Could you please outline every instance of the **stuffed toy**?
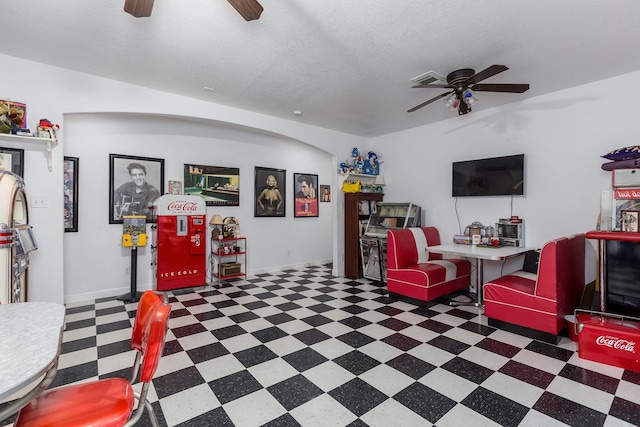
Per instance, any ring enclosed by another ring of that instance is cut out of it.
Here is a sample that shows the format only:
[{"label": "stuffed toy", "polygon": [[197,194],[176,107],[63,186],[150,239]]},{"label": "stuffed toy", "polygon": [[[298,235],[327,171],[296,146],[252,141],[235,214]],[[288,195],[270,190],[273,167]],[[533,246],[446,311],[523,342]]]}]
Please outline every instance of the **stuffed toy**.
[{"label": "stuffed toy", "polygon": [[9,105],[3,102],[0,102],[0,133],[17,133],[24,123],[24,110],[12,105]]}]

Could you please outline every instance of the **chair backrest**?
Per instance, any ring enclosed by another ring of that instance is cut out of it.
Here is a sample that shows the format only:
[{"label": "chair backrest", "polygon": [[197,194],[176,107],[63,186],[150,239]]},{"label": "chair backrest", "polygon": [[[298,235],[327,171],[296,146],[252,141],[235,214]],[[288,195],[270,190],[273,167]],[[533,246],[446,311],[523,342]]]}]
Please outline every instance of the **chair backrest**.
[{"label": "chair backrest", "polygon": [[423,260],[437,260],[442,259],[442,255],[428,252],[427,247],[441,244],[438,230],[434,227],[415,227],[413,228],[397,229],[388,231],[388,248],[387,252],[388,268],[393,269],[403,268],[409,266],[414,265]]},{"label": "chair backrest", "polygon": [[131,348],[140,352],[142,348],[143,335],[148,326],[157,307],[161,306],[163,303],[162,297],[154,291],[145,291],[140,298],[138,304],[131,337]]},{"label": "chair backrest", "polygon": [[142,345],[143,359],[141,367],[140,380],[144,383],[148,383],[152,380],[163,352],[165,341],[168,320],[171,308],[169,305],[160,305],[153,313],[149,327],[145,332],[143,336]]},{"label": "chair backrest", "polygon": [[585,283],[585,235],[581,233],[574,235],[562,237],[548,242],[543,246],[540,256],[535,293],[538,296],[549,298],[555,300],[562,306],[566,305],[571,306],[570,310],[573,310],[580,300]]}]

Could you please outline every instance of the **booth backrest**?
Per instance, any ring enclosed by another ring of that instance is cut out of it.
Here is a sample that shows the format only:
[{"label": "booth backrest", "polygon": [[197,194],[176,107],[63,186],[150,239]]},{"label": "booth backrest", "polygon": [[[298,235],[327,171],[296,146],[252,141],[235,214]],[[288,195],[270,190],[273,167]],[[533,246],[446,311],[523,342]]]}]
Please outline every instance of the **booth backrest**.
[{"label": "booth backrest", "polygon": [[440,245],[440,238],[437,228],[433,227],[417,227],[392,230],[388,230],[388,268],[393,269],[399,269],[411,266],[416,265],[422,256],[426,260],[438,260],[442,259],[442,255],[428,252],[426,247]]},{"label": "booth backrest", "polygon": [[[536,283],[535,295],[557,301],[559,307],[566,305],[574,305],[581,297],[585,282],[585,234],[576,234],[555,239],[546,243],[542,249],[539,262],[538,275]],[[569,301],[562,301],[565,297]]]}]

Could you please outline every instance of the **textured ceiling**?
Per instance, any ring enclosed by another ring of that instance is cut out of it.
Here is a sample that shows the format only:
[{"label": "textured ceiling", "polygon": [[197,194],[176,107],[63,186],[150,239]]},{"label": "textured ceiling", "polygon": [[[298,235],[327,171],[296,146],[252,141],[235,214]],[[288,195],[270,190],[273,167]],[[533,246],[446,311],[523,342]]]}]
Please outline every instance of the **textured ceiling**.
[{"label": "textured ceiling", "polygon": [[[640,69],[640,1],[620,0],[615,2],[572,0],[483,0],[258,0],[265,8],[260,20],[247,22],[224,0],[156,0],[151,17],[135,19],[123,11],[124,0],[22,0],[3,3],[0,17],[3,39],[0,48],[1,53],[282,118],[370,137],[427,124],[457,116],[438,101],[410,114],[406,110],[444,91],[437,89],[411,89],[413,77],[433,69],[443,76],[458,68],[474,68],[477,72],[493,64],[505,64],[510,69],[485,81],[486,83],[530,83],[531,89],[523,94],[479,93],[475,111],[635,71]],[[3,85],[10,84],[10,70],[2,70]],[[302,116],[293,116],[293,110],[302,110]]]}]

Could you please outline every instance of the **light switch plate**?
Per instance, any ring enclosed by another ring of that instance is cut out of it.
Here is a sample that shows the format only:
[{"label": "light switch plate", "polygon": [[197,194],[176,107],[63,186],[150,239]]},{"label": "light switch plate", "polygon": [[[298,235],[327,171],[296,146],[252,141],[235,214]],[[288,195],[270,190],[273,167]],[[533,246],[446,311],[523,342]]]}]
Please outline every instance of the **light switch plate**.
[{"label": "light switch plate", "polygon": [[39,195],[33,195],[31,196],[30,197],[30,206],[33,208],[47,208],[48,206],[48,198],[47,196]]}]

